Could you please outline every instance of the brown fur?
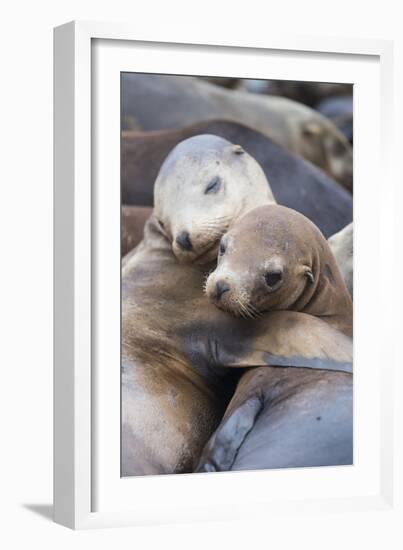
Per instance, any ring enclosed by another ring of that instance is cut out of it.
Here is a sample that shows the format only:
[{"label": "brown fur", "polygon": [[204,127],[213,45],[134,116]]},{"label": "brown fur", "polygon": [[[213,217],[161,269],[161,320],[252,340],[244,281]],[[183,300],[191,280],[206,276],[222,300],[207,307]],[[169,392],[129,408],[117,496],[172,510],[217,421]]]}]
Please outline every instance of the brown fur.
[{"label": "brown fur", "polygon": [[[275,310],[287,310],[296,311],[318,317],[350,337],[352,333],[352,301],[329,245],[315,225],[302,215],[295,211],[278,205],[267,205],[256,208],[240,219],[222,239],[225,250],[219,261],[217,268],[210,276],[206,286],[208,295],[220,307],[236,314],[236,303],[243,302],[244,307],[252,312],[265,312]],[[282,272],[282,283],[272,292],[265,282],[264,275],[273,270]],[[229,290],[217,301],[213,293],[219,281],[225,281],[229,286]]]}]

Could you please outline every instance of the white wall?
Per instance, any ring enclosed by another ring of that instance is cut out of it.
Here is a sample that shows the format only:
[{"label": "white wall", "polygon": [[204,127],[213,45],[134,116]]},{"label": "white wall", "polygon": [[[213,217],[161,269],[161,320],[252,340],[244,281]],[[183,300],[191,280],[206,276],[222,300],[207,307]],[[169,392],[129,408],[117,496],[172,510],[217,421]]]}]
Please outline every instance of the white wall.
[{"label": "white wall", "polygon": [[[398,39],[399,50],[396,64],[403,68],[403,31],[398,1],[384,0],[375,4],[360,0],[248,1],[208,0],[183,2],[183,11],[178,0],[128,0],[15,1],[3,3],[1,33],[1,108],[0,203],[1,267],[0,272],[1,354],[0,403],[2,424],[0,446],[0,489],[1,515],[0,544],[5,548],[35,547],[64,549],[74,544],[78,549],[90,546],[122,548],[124,544],[140,548],[248,548],[254,542],[267,548],[334,548],[362,546],[393,549],[399,546],[396,536],[402,532],[388,514],[324,517],[319,522],[311,517],[269,520],[265,526],[248,523],[147,528],[74,533],[53,524],[24,506],[35,504],[48,505],[51,501],[52,357],[52,27],[72,19],[131,21],[140,27],[144,22],[153,21],[156,39],[159,29],[167,25],[188,25],[196,29],[206,26],[224,30],[228,25],[252,36],[254,28],[283,30],[287,32],[361,36]],[[402,109],[399,104],[398,123],[403,124]],[[401,72],[398,88],[403,91]]]}]

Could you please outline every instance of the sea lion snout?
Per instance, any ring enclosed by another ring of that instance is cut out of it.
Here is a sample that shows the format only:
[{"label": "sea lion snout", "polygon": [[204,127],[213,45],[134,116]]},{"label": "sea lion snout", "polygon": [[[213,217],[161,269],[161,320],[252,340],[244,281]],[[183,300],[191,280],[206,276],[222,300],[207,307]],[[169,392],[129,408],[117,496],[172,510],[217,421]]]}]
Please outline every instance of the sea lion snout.
[{"label": "sea lion snout", "polygon": [[230,286],[226,281],[220,280],[216,282],[216,283],[213,295],[214,300],[219,302],[223,294],[229,291],[230,291]]},{"label": "sea lion snout", "polygon": [[176,238],[176,242],[180,247],[182,250],[187,251],[191,251],[193,250],[193,246],[190,237],[189,232],[185,231],[183,231],[179,233],[179,234]]}]

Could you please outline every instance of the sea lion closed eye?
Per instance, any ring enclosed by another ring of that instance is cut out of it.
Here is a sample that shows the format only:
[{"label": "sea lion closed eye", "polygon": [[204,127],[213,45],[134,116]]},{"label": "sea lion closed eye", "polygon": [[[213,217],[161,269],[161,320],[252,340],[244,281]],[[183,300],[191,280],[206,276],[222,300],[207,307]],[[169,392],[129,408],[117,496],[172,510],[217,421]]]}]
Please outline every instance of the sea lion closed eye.
[{"label": "sea lion closed eye", "polygon": [[154,213],[164,228],[165,233],[172,243],[172,250],[180,262],[205,264],[215,259],[220,238],[234,220],[240,217],[258,205],[275,202],[268,182],[259,164],[238,145],[234,145],[225,139],[211,135],[200,135],[182,141],[170,153],[163,164],[156,181],[154,191],[155,206]]}]

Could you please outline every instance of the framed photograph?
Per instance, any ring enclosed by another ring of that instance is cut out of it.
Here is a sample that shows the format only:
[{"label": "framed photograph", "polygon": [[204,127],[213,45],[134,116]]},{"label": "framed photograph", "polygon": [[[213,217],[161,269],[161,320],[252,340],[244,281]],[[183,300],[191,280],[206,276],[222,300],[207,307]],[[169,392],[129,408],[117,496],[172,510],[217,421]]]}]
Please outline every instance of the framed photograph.
[{"label": "framed photograph", "polygon": [[147,36],[127,25],[75,22],[54,29],[55,283],[54,486],[55,521],[72,528],[82,528],[256,517],[292,511],[382,510],[393,507],[393,414],[394,328],[387,291],[395,282],[393,263],[394,245],[392,218],[394,194],[389,162],[391,151],[393,44],[387,41],[274,35],[251,41],[236,38],[227,42],[206,34],[205,43],[194,43],[188,36]]}]

